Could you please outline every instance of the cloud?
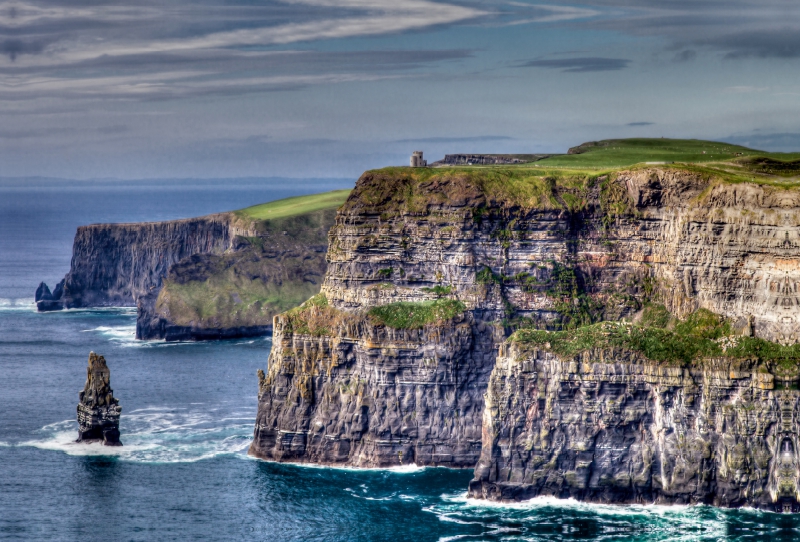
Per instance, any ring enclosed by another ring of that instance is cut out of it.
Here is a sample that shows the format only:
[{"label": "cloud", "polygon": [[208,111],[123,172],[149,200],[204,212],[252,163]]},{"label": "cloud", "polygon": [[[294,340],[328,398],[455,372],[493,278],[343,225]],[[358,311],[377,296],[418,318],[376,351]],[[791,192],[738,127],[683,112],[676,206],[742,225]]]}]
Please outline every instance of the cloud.
[{"label": "cloud", "polygon": [[504,136],[487,135],[485,136],[459,137],[436,137],[418,138],[402,139],[394,141],[397,143],[464,143],[490,141],[505,141],[514,140],[515,138]]},{"label": "cloud", "polygon": [[517,66],[522,67],[537,67],[553,69],[560,69],[565,72],[577,73],[605,71],[615,71],[625,69],[631,61],[627,59],[598,57],[581,57],[577,58],[554,59],[544,60],[533,60],[522,63]]},{"label": "cloud", "polygon": [[281,50],[286,44],[409,32],[468,21],[487,13],[475,7],[428,0],[276,0],[254,3],[247,0],[208,0],[201,5],[179,0],[168,3],[146,0],[125,6],[109,0],[75,0],[67,10],[59,0],[32,0],[9,4],[0,0],[0,95],[8,101],[32,101],[44,98],[147,101],[200,96],[219,96],[299,90],[312,86],[397,78],[399,72],[412,73],[436,63],[470,58],[474,52],[464,49],[443,50],[421,49],[335,51],[303,50]]},{"label": "cloud", "polygon": [[784,0],[761,0],[757,3],[747,0],[705,0],[701,1],[675,0],[668,2],[661,0],[583,0],[582,5],[604,11],[604,15],[590,20],[573,23],[582,27],[614,31],[630,35],[650,38],[659,36],[667,40],[666,49],[678,51],[674,59],[678,61],[690,60],[696,56],[698,49],[705,49],[720,53],[727,59],[760,58],[792,59],[800,57],[800,4]]},{"label": "cloud", "polygon": [[626,126],[635,127],[650,126],[656,124],[652,122],[641,121],[639,122],[635,122],[627,123]]},{"label": "cloud", "polygon": [[455,23],[486,15],[484,11],[469,7],[423,0],[288,0],[253,6],[206,6],[199,8],[187,4],[160,8],[154,5],[123,8],[108,5],[88,6],[71,11],[58,8],[43,8],[27,4],[16,10],[17,15],[0,19],[0,36],[13,34],[33,36],[58,35],[58,42],[39,51],[50,53],[42,62],[75,62],[103,56],[122,56],[255,46],[283,45],[293,43],[398,33]]},{"label": "cloud", "polygon": [[214,95],[236,95],[266,92],[301,90],[310,86],[393,79],[438,62],[461,60],[472,56],[472,51],[463,50],[341,51],[337,52],[305,51],[234,51],[206,51],[166,54],[135,55],[130,57],[102,57],[71,64],[64,68],[43,69],[34,67],[0,67],[0,73],[14,77],[0,77],[0,96],[10,100],[24,100],[48,96],[118,100],[156,100]]},{"label": "cloud", "polygon": [[9,38],[2,41],[0,41],[0,54],[8,56],[12,62],[16,60],[19,55],[31,55],[40,54],[49,42],[46,40],[26,40]]}]

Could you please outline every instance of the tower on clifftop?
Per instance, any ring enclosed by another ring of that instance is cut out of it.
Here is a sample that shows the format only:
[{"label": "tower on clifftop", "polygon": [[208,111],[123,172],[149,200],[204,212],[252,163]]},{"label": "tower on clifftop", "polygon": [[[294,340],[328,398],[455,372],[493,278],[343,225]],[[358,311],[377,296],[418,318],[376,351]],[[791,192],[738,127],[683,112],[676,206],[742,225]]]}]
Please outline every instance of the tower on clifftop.
[{"label": "tower on clifftop", "polygon": [[414,151],[411,156],[410,161],[410,167],[427,167],[427,161],[423,159],[423,151]]}]

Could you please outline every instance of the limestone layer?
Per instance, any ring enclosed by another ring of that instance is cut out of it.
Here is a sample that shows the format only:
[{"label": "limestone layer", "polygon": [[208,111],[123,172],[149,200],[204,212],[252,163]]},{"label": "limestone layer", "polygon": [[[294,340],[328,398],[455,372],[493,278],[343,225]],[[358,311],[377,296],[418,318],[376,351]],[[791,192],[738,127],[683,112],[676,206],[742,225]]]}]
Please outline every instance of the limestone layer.
[{"label": "limestone layer", "polygon": [[468,492],[474,497],[496,500],[518,500],[544,495],[608,503],[703,503],[721,506],[751,506],[781,511],[797,511],[800,483],[799,431],[800,393],[777,380],[766,365],[713,358],[694,368],[656,364],[628,351],[594,350],[565,361],[537,348],[525,352],[514,345],[502,347],[487,390],[483,424],[483,450]]}]

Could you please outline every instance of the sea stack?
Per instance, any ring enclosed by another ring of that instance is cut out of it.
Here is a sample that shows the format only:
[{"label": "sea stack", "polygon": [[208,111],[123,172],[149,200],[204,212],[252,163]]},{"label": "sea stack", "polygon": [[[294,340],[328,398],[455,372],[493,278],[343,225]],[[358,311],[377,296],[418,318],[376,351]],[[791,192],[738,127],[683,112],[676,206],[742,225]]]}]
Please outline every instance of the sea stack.
[{"label": "sea stack", "polygon": [[85,442],[102,441],[103,445],[110,446],[121,446],[120,438],[119,425],[121,410],[118,399],[113,397],[113,391],[110,386],[110,371],[103,356],[90,352],[87,371],[87,379],[83,390],[79,394],[79,403],[77,407],[77,418],[79,426],[79,433],[77,442]]}]

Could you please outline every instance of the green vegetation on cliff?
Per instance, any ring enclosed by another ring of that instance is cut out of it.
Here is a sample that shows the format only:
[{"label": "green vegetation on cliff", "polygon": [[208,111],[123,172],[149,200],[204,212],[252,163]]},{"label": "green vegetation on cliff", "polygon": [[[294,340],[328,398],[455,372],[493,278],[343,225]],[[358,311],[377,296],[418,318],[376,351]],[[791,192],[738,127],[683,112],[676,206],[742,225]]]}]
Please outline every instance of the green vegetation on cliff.
[{"label": "green vegetation on cliff", "polygon": [[334,221],[336,210],[350,194],[349,189],[284,199],[233,212],[243,226],[257,235],[236,237],[232,249],[222,254],[202,254],[181,261],[171,268],[155,303],[155,313],[170,324],[199,331],[214,329],[249,328],[259,330],[271,325],[274,316],[297,306],[319,291],[326,267],[325,252],[328,230]]},{"label": "green vegetation on cliff", "polygon": [[550,157],[535,163],[541,167],[567,167],[612,168],[627,167],[638,163],[659,162],[708,163],[735,160],[743,157],[758,156],[769,157],[776,160],[795,160],[800,158],[800,153],[789,154],[785,153],[769,153],[740,146],[715,141],[654,138],[630,138],[605,140],[585,143],[571,149],[569,154]]},{"label": "green vegetation on cliff", "polygon": [[636,352],[653,361],[670,363],[691,364],[700,362],[704,359],[723,357],[734,359],[747,359],[783,365],[800,363],[800,344],[785,346],[762,339],[735,334],[728,320],[702,308],[681,320],[673,319],[663,306],[651,306],[646,309],[639,324],[624,322],[604,322],[566,331],[551,332],[534,329],[521,329],[511,336],[510,341],[525,345],[537,346],[550,351],[563,358],[570,358],[587,351],[598,349],[617,348]]},{"label": "green vegetation on cliff", "polygon": [[260,220],[273,220],[290,217],[327,209],[337,208],[345,202],[352,190],[346,189],[316,194],[287,198],[249,207],[235,212],[239,216]]},{"label": "green vegetation on cliff", "polygon": [[466,308],[462,302],[451,299],[440,299],[417,302],[400,302],[372,307],[365,312],[349,313],[338,310],[329,305],[325,294],[317,294],[306,301],[299,306],[284,313],[289,330],[295,333],[316,336],[332,336],[337,326],[346,323],[364,322],[365,317],[370,324],[398,329],[419,329],[427,325],[440,323],[450,320],[464,312]]},{"label": "green vegetation on cliff", "polygon": [[437,299],[418,302],[399,302],[370,308],[368,314],[375,323],[398,329],[418,329],[430,324],[447,321],[464,312],[466,308],[462,302],[450,299]]}]

